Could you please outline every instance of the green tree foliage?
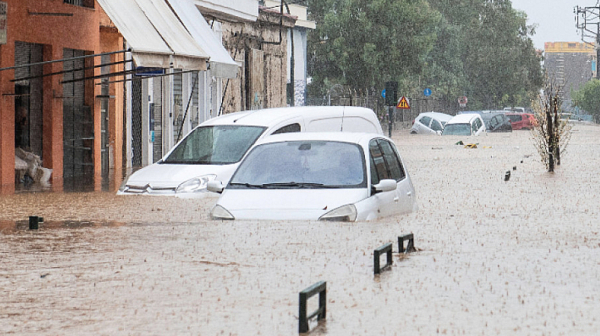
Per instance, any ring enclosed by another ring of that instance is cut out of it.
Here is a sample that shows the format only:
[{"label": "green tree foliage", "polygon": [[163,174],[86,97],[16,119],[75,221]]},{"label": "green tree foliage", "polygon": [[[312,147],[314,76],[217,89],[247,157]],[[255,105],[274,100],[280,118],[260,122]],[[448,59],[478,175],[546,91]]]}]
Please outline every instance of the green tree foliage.
[{"label": "green tree foliage", "polygon": [[355,89],[373,87],[381,90],[386,80],[398,80],[403,94],[421,93],[424,87],[432,88],[435,97],[455,102],[458,96],[466,95],[469,99],[469,109],[491,109],[507,106],[527,106],[536,95],[543,82],[541,67],[530,37],[534,32],[533,27],[526,25],[526,15],[513,9],[509,0],[311,0],[308,7],[313,18],[317,23],[317,29],[309,35],[310,74],[314,79],[315,86],[324,87],[337,83],[346,84]]},{"label": "green tree foliage", "polygon": [[531,40],[528,36],[533,33],[532,28],[526,26],[526,14],[513,10],[509,0],[481,0],[474,7],[478,12],[465,28],[466,36],[466,44],[462,56],[469,85],[468,89],[471,97],[470,101],[479,108],[496,108],[505,105],[514,106],[524,101],[529,105],[530,98],[536,94],[543,82],[540,61],[537,57]]},{"label": "green tree foliage", "polygon": [[575,105],[583,109],[592,115],[593,115],[596,120],[600,120],[600,80],[596,79],[592,79],[584,85],[584,86],[574,93],[573,99]]},{"label": "green tree foliage", "polygon": [[322,85],[328,82],[343,84],[358,90],[382,86],[385,81],[394,80],[401,80],[403,76],[408,76],[422,71],[426,55],[432,48],[435,41],[435,22],[439,21],[439,14],[431,9],[426,0],[311,0],[309,4],[311,18],[317,22],[317,29],[309,35],[310,71],[315,84]]}]

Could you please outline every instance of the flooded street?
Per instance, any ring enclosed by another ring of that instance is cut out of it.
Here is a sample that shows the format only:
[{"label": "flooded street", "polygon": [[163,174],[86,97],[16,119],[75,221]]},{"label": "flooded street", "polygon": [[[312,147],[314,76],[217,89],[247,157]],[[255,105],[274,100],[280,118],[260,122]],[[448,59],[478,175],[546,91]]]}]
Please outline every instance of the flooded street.
[{"label": "flooded street", "polygon": [[[194,200],[154,197],[118,197],[110,193],[58,193],[20,194],[0,197],[0,335],[298,335],[298,292],[319,281],[327,281],[327,317],[324,323],[312,323],[311,335],[515,335],[567,335],[596,334],[600,327],[600,229],[598,225],[600,190],[600,126],[576,125],[561,164],[554,174],[546,173],[527,130],[476,137],[445,137],[408,134],[408,130],[397,131],[394,139],[416,187],[419,212],[372,222],[355,223],[251,221],[218,222],[207,219],[215,197]],[[373,249],[393,241],[394,265],[379,276],[373,276]],[[418,253],[398,255],[397,236],[413,232]],[[45,217],[38,231],[28,231],[27,218],[32,215]],[[473,150],[454,144],[458,141],[478,144]],[[316,310],[316,297],[309,302],[309,310]],[[511,171],[510,181],[504,181],[505,172]]]}]

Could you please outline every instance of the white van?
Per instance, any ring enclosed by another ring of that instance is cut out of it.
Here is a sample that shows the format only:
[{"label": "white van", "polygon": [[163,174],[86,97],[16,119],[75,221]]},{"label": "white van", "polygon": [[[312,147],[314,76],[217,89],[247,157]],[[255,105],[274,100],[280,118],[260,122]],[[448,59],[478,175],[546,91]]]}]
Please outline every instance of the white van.
[{"label": "white van", "polygon": [[226,184],[244,156],[258,139],[274,134],[294,132],[365,132],[383,135],[383,131],[375,113],[370,109],[360,107],[338,106],[320,106],[318,107],[289,107],[247,111],[228,114],[208,120],[195,128],[180,141],[159,161],[137,171],[124,181],[117,194],[122,195],[146,194],[151,195],[170,195],[182,197],[197,197],[206,194],[206,186],[208,182],[217,179]]}]

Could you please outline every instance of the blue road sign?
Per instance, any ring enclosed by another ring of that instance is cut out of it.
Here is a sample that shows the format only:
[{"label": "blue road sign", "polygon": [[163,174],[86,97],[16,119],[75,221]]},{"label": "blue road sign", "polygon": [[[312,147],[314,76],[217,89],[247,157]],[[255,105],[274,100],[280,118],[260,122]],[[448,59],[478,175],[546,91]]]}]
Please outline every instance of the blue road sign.
[{"label": "blue road sign", "polygon": [[383,89],[381,93],[382,98],[385,98],[386,96],[386,89]]},{"label": "blue road sign", "polygon": [[424,93],[425,96],[430,96],[432,93],[431,89],[427,88],[426,88],[423,93]]}]

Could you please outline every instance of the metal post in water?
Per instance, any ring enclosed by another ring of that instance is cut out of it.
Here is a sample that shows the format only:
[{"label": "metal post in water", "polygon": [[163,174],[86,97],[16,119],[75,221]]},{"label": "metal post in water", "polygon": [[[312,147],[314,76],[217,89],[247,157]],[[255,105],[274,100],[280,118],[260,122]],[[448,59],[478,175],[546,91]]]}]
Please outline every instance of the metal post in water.
[{"label": "metal post in water", "polygon": [[32,230],[37,230],[39,226],[39,217],[37,216],[29,216],[29,229]]}]

